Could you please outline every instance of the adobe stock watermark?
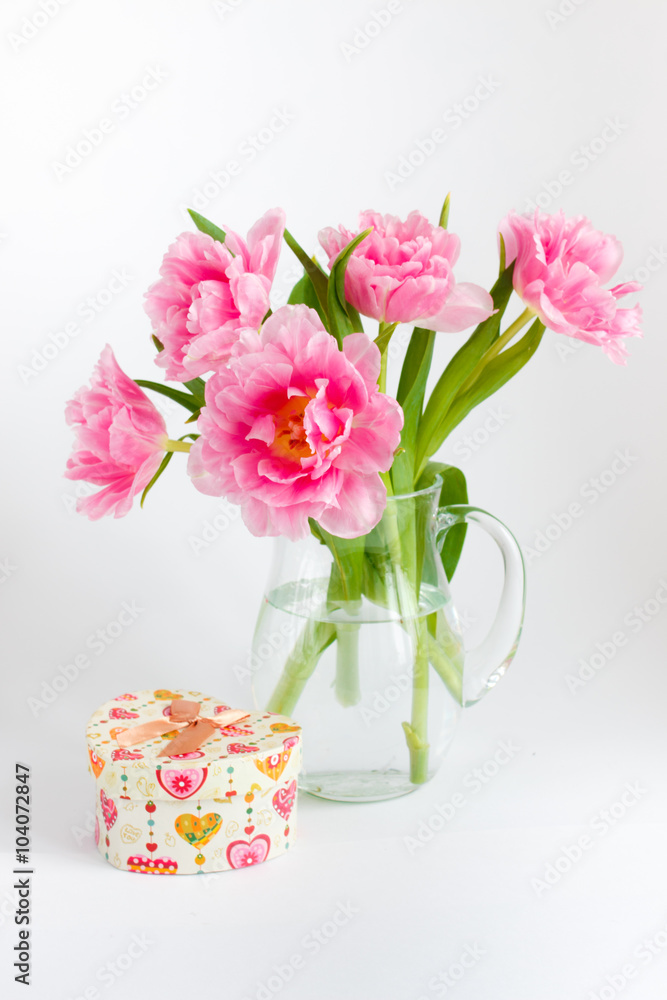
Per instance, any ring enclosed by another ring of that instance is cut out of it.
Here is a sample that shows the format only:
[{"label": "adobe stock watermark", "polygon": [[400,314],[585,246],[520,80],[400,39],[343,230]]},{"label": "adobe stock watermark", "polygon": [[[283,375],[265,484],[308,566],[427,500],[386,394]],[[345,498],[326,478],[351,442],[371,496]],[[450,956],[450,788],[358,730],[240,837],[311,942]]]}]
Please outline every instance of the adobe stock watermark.
[{"label": "adobe stock watermark", "polygon": [[[564,512],[552,513],[550,522],[542,529],[537,532],[531,545],[522,546],[524,557],[528,565],[539,559],[571,528],[575,521],[583,517],[588,508],[578,501],[571,501]],[[638,461],[638,457],[628,449],[617,449],[614,458],[606,468],[583,483],[579,490],[579,494],[589,507],[597,503],[627,472]]]},{"label": "adobe stock watermark", "polygon": [[[108,989],[114,986],[118,980],[122,979],[137,961],[144,957],[150,947],[155,944],[144,931],[141,935],[134,933],[121,952],[96,970],[95,981]],[[93,984],[88,986],[80,993],[68,995],[67,1000],[101,1000],[103,995],[97,985]]]},{"label": "adobe stock watermark", "polygon": [[0,558],[0,585],[6,583],[17,570],[18,568],[11,560],[9,557]]},{"label": "adobe stock watermark", "polygon": [[626,961],[622,967],[616,972],[605,976],[604,985],[588,993],[587,1000],[614,1000],[638,976],[642,969],[651,964],[655,958],[664,955],[667,945],[667,923],[641,941],[634,949],[631,956],[632,961]]},{"label": "adobe stock watermark", "polygon": [[74,309],[74,318],[70,320],[54,331],[48,334],[46,341],[38,348],[31,348],[31,357],[17,367],[17,372],[25,385],[42,372],[83,332],[84,328],[94,322],[97,317],[109,307],[134,279],[124,268],[115,268],[101,288],[81,300]]},{"label": "adobe stock watermark", "polygon": [[561,197],[565,189],[574,184],[576,177],[584,172],[603,155],[629,127],[617,115],[605,119],[600,131],[586,143],[579,146],[571,152],[568,158],[568,166],[561,169],[553,179],[543,181],[540,189],[533,198],[526,201],[524,212],[533,212],[537,209],[546,210],[556,199]]},{"label": "adobe stock watermark", "polygon": [[638,266],[630,273],[625,274],[622,279],[623,282],[635,281],[641,283],[644,287],[649,283],[655,273],[660,270],[667,262],[667,252],[662,247],[658,248],[651,246],[648,254],[643,263]]},{"label": "adobe stock watermark", "polygon": [[576,12],[576,10],[584,4],[587,0],[562,0],[556,8],[545,11],[545,17],[550,27],[554,29],[566,22],[569,17]]},{"label": "adobe stock watermark", "polygon": [[[448,996],[450,991],[463,980],[467,973],[477,965],[486,953],[486,949],[476,943],[466,944],[455,961],[450,964],[446,969],[439,971],[437,975],[430,978],[427,985],[429,992],[434,996],[440,998]],[[426,995],[422,994],[417,1000],[431,1000]]]},{"label": "adobe stock watermark", "polygon": [[122,602],[117,616],[87,636],[84,642],[84,649],[73,656],[70,661],[59,668],[49,681],[43,681],[39,691],[39,697],[30,696],[25,700],[35,718],[52,704],[75,683],[79,676],[93,664],[93,657],[101,657],[110,646],[134,624],[140,616],[145,613],[145,609],[137,606],[135,599]]},{"label": "adobe stock watermark", "polygon": [[500,772],[521,750],[512,740],[499,741],[496,751],[479,766],[468,771],[462,780],[462,789],[456,792],[446,801],[435,804],[433,813],[426,819],[420,822],[413,836],[407,835],[403,837],[403,842],[409,854],[413,855],[428,844],[453,818],[460,809],[464,808],[470,798],[478,794],[490,782],[495,779]]},{"label": "adobe stock watermark", "polygon": [[626,817],[628,813],[648,792],[638,781],[626,783],[623,791],[610,806],[597,812],[589,824],[590,831],[580,835],[574,842],[561,847],[558,855],[554,860],[547,863],[540,877],[531,878],[531,886],[539,898],[551,891],[600,841]]},{"label": "adobe stock watermark", "polygon": [[237,681],[242,684],[249,679],[279,652],[287,647],[297,638],[301,618],[282,623],[279,629],[264,638],[254,651],[249,652],[243,664],[234,664],[232,668]]},{"label": "adobe stock watermark", "polygon": [[564,679],[570,693],[576,694],[588,684],[616,655],[618,651],[627,645],[631,637],[642,631],[663,609],[667,603],[667,581],[662,577],[654,594],[640,604],[634,606],[623,618],[624,629],[617,629],[606,639],[595,643],[595,650],[588,659],[580,658],[578,662],[578,671],[566,674]]},{"label": "adobe stock watermark", "polygon": [[92,810],[88,810],[85,816],[80,824],[75,824],[70,827],[70,832],[77,846],[81,846],[85,842],[93,837],[95,831],[96,819],[96,813]]},{"label": "adobe stock watermark", "polygon": [[68,4],[71,0],[41,0],[37,6],[30,15],[25,16],[16,30],[7,34],[7,40],[15,52],[19,52],[32,40],[55,18],[62,8]]},{"label": "adobe stock watermark", "polygon": [[218,16],[222,19],[228,14],[234,12],[246,2],[246,0],[213,0],[212,6]]},{"label": "adobe stock watermark", "polygon": [[467,433],[454,444],[453,451],[462,464],[467,462],[497,434],[512,416],[505,408],[503,404],[490,409],[480,424],[472,431]]},{"label": "adobe stock watermark", "polygon": [[450,137],[455,132],[471,118],[480,108],[502,85],[491,75],[479,76],[476,86],[461,101],[446,109],[441,116],[444,124],[447,128],[436,126],[427,136],[417,139],[411,149],[406,154],[401,154],[392,169],[384,171],[384,178],[390,191],[402,184],[427,162]]},{"label": "adobe stock watermark", "polygon": [[[379,9],[369,9],[366,21],[362,24],[358,24],[351,35],[351,41],[343,41],[339,42],[339,48],[347,63],[349,63],[368,48],[378,36],[382,34],[392,23],[395,17],[405,11],[404,0],[388,0],[385,6]],[[414,0],[406,0],[406,2],[414,2]]]},{"label": "adobe stock watermark", "polygon": [[265,151],[286,128],[296,120],[295,114],[285,107],[281,106],[273,109],[271,116],[263,127],[245,137],[238,147],[235,155],[219,167],[208,172],[208,176],[192,190],[185,203],[180,205],[179,209],[184,218],[191,223],[187,208],[192,208],[200,212],[204,211],[208,205],[230,186],[258,156]]},{"label": "adobe stock watermark", "polygon": [[224,498],[217,506],[217,511],[212,517],[204,521],[198,534],[188,534],[187,541],[193,554],[198,556],[219,540],[232,523],[238,521],[240,514],[240,507],[231,503]]},{"label": "adobe stock watermark", "polygon": [[300,950],[295,951],[285,962],[274,966],[270,975],[264,981],[257,981],[252,993],[248,991],[241,1000],[269,1000],[284,989],[287,984],[291,982],[296,974],[305,968],[310,957],[316,955],[333,941],[341,930],[349,924],[360,911],[348,900],[344,902],[338,901],[336,909],[332,915],[319,926],[310,930],[300,941]]},{"label": "adobe stock watermark", "polygon": [[[361,702],[357,705],[357,709],[365,725],[369,727],[400,701],[402,695],[411,689],[413,679],[411,671],[403,671],[390,674],[387,685],[381,690],[363,693]],[[459,632],[461,636],[477,621],[469,613],[464,611],[458,615]]]},{"label": "adobe stock watermark", "polygon": [[168,77],[159,65],[154,67],[146,67],[141,79],[127,91],[123,91],[112,103],[110,111],[90,127],[84,128],[81,136],[68,145],[61,160],[52,161],[51,168],[56,178],[60,181],[72,174],[93,152],[103,144],[108,136],[116,131],[118,124],[128,119]]}]

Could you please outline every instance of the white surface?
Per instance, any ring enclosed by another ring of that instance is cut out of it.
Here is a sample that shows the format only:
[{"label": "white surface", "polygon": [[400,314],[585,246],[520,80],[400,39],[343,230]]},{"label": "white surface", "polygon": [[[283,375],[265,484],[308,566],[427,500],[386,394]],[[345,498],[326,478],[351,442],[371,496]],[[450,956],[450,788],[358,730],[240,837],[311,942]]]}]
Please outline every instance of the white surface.
[{"label": "white surface", "polygon": [[[573,181],[549,206],[586,215],[625,242],[624,277],[662,256],[666,234],[664,109],[666,9],[656,0],[563,3],[572,12],[550,26],[554,2],[408,2],[363,50],[346,56],[341,48],[382,4],[241,1],[224,3],[68,3],[17,52],[9,36],[40,8],[34,2],[5,2],[1,13],[3,126],[0,268],[4,284],[2,557],[12,568],[1,584],[5,710],[2,781],[3,848],[13,845],[10,777],[14,758],[32,765],[34,802],[33,999],[92,996],[129,998],[210,988],[231,999],[262,996],[261,986],[296,954],[304,964],[278,993],[286,998],[558,1000],[623,995],[645,1000],[662,998],[667,977],[665,713],[665,608],[636,626],[633,608],[651,599],[667,575],[664,523],[665,263],[646,273],[644,341],[632,343],[629,367],[617,368],[592,347],[561,357],[549,332],[531,366],[455,433],[444,454],[463,463],[472,501],[503,518],[526,546],[574,501],[584,513],[531,566],[525,638],[510,674],[484,704],[466,713],[443,774],[409,798],[364,808],[301,800],[299,843],[291,856],[242,874],[151,881],[115,872],[98,857],[90,836],[76,844],[93,802],[82,734],[90,711],[122,689],[188,684],[240,704],[248,697],[232,668],[245,662],[270,547],[235,522],[197,556],[190,543],[219,508],[190,487],[177,458],[144,509],[120,521],[91,524],[70,512],[73,485],[60,478],[72,438],[62,419],[64,401],[87,379],[104,343],[111,342],[122,366],[136,377],[158,378],[141,303],[167,245],[186,225],[181,212],[213,171],[242,156],[243,169],[201,212],[243,231],[269,206],[284,205],[292,232],[311,249],[321,225],[353,222],[360,207],[406,214],[414,206],[435,217],[446,192],[452,190],[451,228],[463,239],[458,278],[491,285],[496,267],[495,225],[511,206],[520,210],[566,168]],[[87,637],[113,620],[126,600],[145,610],[52,705],[34,717],[27,702],[86,646]],[[491,598],[484,547],[470,547],[457,587],[461,606],[480,619]],[[2,996],[27,995],[11,983],[11,852],[2,856]],[[51,165],[104,116],[115,126],[88,158],[59,182]],[[448,138],[410,178],[392,190],[384,175],[438,126]],[[621,629],[629,639],[587,684],[571,693],[565,678]],[[75,320],[81,331],[40,373],[24,382],[19,372],[56,332]],[[250,163],[239,147],[270,121],[276,107],[294,118]],[[450,822],[419,849],[408,841],[457,791],[464,801]],[[79,312],[80,303],[104,290],[115,268],[132,278],[92,322]],[[124,118],[116,102],[156,66],[167,78]],[[457,128],[445,113],[474,93],[480,77],[495,80],[493,93]],[[532,883],[585,835],[583,856],[547,891]],[[95,977],[145,931],[151,943],[118,980]],[[469,774],[492,759],[502,739],[520,748],[478,792]],[[584,171],[577,149],[600,136],[608,117],[624,126]],[[610,467],[618,448],[637,458],[604,493],[586,483]],[[349,903],[357,911],[318,952],[308,937]],[[465,441],[501,405],[503,426],[466,459]],[[459,961],[467,945],[484,951],[454,986],[434,979]],[[436,373],[463,337],[438,337]],[[599,813],[606,808],[620,817],[606,833]]]}]

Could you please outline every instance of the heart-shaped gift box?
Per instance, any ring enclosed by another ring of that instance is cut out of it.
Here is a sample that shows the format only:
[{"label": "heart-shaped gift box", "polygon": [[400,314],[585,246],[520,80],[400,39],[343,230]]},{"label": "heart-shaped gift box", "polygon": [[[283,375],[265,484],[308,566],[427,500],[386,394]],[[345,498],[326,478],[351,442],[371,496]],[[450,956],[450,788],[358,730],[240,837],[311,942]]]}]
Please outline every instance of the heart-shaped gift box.
[{"label": "heart-shaped gift box", "polygon": [[192,691],[159,689],[125,693],[102,705],[89,719],[87,734],[89,768],[96,782],[96,839],[99,850],[112,865],[121,870],[155,874],[189,874],[247,867],[286,853],[295,837],[297,779],[301,761],[301,729],[289,717],[233,708],[221,701]]}]

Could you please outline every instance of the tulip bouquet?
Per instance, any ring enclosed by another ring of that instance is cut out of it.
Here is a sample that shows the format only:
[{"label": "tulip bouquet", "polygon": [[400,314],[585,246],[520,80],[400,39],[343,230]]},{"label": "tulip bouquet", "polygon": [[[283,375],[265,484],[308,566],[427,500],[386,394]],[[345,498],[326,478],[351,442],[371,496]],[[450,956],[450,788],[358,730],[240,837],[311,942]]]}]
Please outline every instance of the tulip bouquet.
[{"label": "tulip bouquet", "polygon": [[[158,281],[147,291],[145,307],[152,324],[157,364],[170,384],[129,378],[121,369],[106,346],[90,382],[68,403],[67,418],[78,438],[65,475],[100,488],[78,502],[78,509],[92,519],[127,514],[139,493],[142,503],[176,452],[188,452],[187,470],[197,490],[239,504],[244,522],[254,535],[313,536],[333,554],[328,603],[387,600],[369,585],[367,540],[380,522],[388,497],[440,485],[442,504],[467,503],[466,481],[460,470],[432,459],[450,433],[473,409],[513,377],[536,352],[546,328],[597,345],[616,363],[625,363],[624,337],[640,336],[640,307],[619,307],[619,300],[641,287],[632,282],[605,287],[622,262],[620,242],[595,230],[585,217],[509,214],[499,225],[500,274],[490,291],[453,278],[460,242],[448,229],[449,196],[436,226],[415,210],[405,219],[363,211],[356,230],[325,228],[319,234],[328,269],[307,253],[286,228],[283,210],[270,210],[251,228],[246,239],[191,212],[197,231],[182,233],[165,253]],[[290,652],[268,710],[289,713],[324,649],[338,638],[340,651],[335,690],[342,705],[358,701],[358,667],[349,633],[309,621]],[[433,653],[435,626],[423,621],[415,635],[414,708],[410,723],[404,723],[413,783],[426,780],[428,745],[420,652],[430,638],[428,660],[459,699],[461,665],[445,646]],[[388,543],[404,610],[419,603],[420,557],[409,525],[394,525]],[[272,310],[271,289],[283,240],[304,268],[285,305]],[[436,336],[476,328],[453,355],[427,399],[426,390]],[[401,369],[396,399],[387,393],[388,348],[397,325],[414,324]],[[163,394],[187,410],[186,434],[170,439],[163,419],[143,389]],[[441,557],[450,579],[460,554],[465,526],[449,531]],[[503,318],[514,290],[523,302],[523,312],[503,330]],[[361,316],[377,321],[377,331],[366,333]]]}]

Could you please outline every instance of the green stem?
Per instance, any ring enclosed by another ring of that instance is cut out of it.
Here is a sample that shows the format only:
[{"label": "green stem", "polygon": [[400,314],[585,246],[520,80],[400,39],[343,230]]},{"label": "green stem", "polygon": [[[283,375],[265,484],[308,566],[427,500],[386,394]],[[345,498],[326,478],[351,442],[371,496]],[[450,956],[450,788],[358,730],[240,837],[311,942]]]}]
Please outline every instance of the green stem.
[{"label": "green stem", "polygon": [[168,438],[164,446],[166,452],[183,452],[188,453],[192,446],[190,442],[169,439]]},{"label": "green stem", "polygon": [[[415,560],[414,525],[410,532],[407,525],[399,526],[394,504],[388,504],[384,514],[384,522],[387,532],[387,545],[395,576],[396,594],[404,625],[412,641],[413,649],[413,676],[411,721],[402,723],[410,756],[410,781],[415,784],[425,783],[428,779],[429,744],[428,739],[428,708],[429,662],[427,647],[427,634],[426,620],[419,615],[419,575]],[[406,566],[404,552],[410,559]],[[400,543],[405,539],[405,546]]]},{"label": "green stem", "polygon": [[388,359],[388,349],[391,338],[398,324],[398,323],[391,324],[380,322],[378,335],[375,340],[375,343],[378,347],[381,353],[381,368],[378,383],[380,392],[386,392],[387,371]]},{"label": "green stem", "polygon": [[428,652],[429,659],[434,669],[458,704],[462,704],[462,683],[463,675],[462,666],[457,665],[455,661],[448,656],[440,641],[429,633],[427,638]]},{"label": "green stem", "polygon": [[535,314],[530,308],[526,308],[521,314],[493,344],[484,354],[472,372],[459,388],[457,395],[462,397],[478,378],[488,363],[499,354],[502,350],[523,327],[532,319]]},{"label": "green stem", "polygon": [[359,676],[359,653],[358,649],[360,625],[355,623],[338,623],[336,627],[336,670],[334,686],[337,700],[344,707],[350,707],[358,704],[361,699],[361,694]]},{"label": "green stem", "polygon": [[412,619],[414,652],[412,705],[411,722],[403,724],[410,755],[410,777],[413,784],[422,784],[428,780],[429,745],[427,732],[428,716],[429,670],[429,659],[427,649],[427,629],[425,620],[419,616]]},{"label": "green stem", "polygon": [[378,384],[380,393],[381,392],[386,394],[387,373],[388,355],[387,350],[381,354],[381,366]]},{"label": "green stem", "polygon": [[314,670],[322,653],[336,636],[336,627],[330,623],[308,619],[299,637],[287,659],[281,676],[266,707],[267,712],[290,716],[297,703],[307,682]]}]

